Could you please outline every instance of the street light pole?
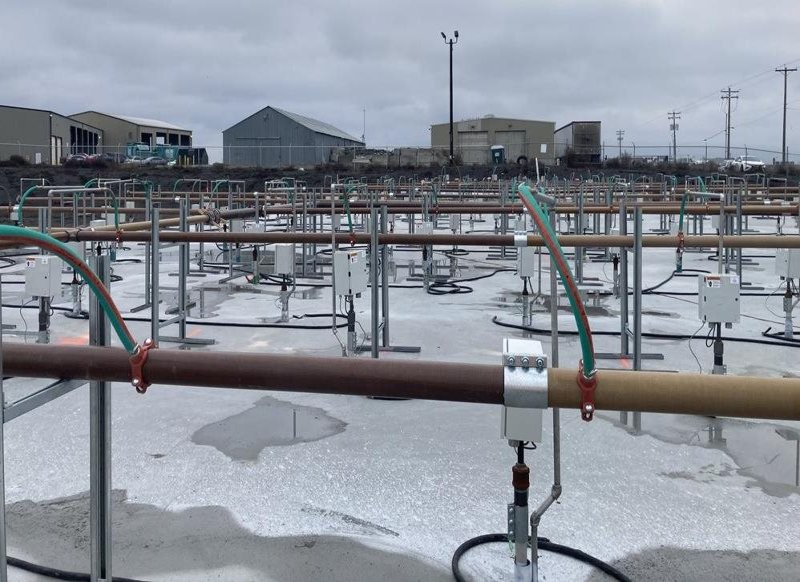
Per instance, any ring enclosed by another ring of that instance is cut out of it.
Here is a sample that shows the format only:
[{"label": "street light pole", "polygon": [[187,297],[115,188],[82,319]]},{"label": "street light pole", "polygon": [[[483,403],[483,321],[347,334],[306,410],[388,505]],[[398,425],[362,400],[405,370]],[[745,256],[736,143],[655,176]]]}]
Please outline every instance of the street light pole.
[{"label": "street light pole", "polygon": [[459,35],[457,29],[454,33],[454,38],[448,39],[444,32],[441,32],[442,37],[447,45],[449,45],[449,103],[450,107],[449,130],[449,161],[452,166],[454,162],[454,138],[453,115],[453,45],[457,44]]}]

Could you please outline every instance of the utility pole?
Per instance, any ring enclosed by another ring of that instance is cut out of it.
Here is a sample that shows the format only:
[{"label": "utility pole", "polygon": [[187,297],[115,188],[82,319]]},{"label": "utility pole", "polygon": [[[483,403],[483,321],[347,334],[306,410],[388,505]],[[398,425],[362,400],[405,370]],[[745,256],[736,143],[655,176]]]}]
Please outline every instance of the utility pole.
[{"label": "utility pole", "polygon": [[622,154],[622,143],[625,132],[624,130],[620,129],[621,130],[617,130],[616,134],[619,147],[619,157],[621,160]]},{"label": "utility pole", "polygon": [[727,101],[726,120],[726,159],[730,159],[730,142],[731,120],[731,99],[738,100],[738,90],[733,91],[729,86],[727,89],[721,91],[722,95],[721,100]]},{"label": "utility pole", "polygon": [[681,119],[680,114],[682,112],[678,112],[674,111],[668,113],[668,118],[670,121],[670,129],[673,135],[673,163],[677,165],[677,155],[676,134],[678,127],[677,120]]},{"label": "utility pole", "polygon": [[783,69],[776,69],[776,72],[784,74],[784,87],[783,110],[783,120],[782,143],[782,163],[784,166],[787,162],[786,130],[787,106],[787,90],[788,72],[797,72],[798,68],[788,68],[784,65]]},{"label": "utility pole", "polygon": [[364,107],[363,110],[363,121],[361,141],[366,145],[365,137],[366,125],[366,107]]},{"label": "utility pole", "polygon": [[454,165],[454,138],[453,115],[453,47],[458,41],[459,34],[457,30],[454,33],[454,38],[448,39],[444,32],[441,32],[441,35],[447,45],[449,45],[449,92],[450,100],[449,145],[449,157],[450,165]]}]

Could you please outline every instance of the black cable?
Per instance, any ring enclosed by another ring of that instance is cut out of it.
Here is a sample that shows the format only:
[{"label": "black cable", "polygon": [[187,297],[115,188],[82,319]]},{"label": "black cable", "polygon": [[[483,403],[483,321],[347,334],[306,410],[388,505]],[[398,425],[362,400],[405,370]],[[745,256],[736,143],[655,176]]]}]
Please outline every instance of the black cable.
[{"label": "black cable", "polygon": [[[551,542],[548,538],[537,537],[537,549],[555,553],[575,559],[598,569],[620,582],[631,582],[633,580],[616,568],[605,562],[580,550],[564,545]],[[491,543],[508,543],[508,534],[496,533],[494,534],[486,534],[469,539],[460,545],[454,553],[451,563],[452,572],[456,582],[467,582],[460,568],[459,562],[467,551],[480,545]]]},{"label": "black cable", "polygon": [[[10,556],[7,556],[7,565],[36,574],[47,577],[60,580],[80,582],[90,582],[90,574],[86,573],[68,571],[40,565]],[[112,582],[146,582],[143,580],[129,578],[125,577],[113,576]]]},{"label": "black cable", "polygon": [[[270,328],[287,329],[310,330],[327,330],[332,329],[333,325],[312,326],[300,325],[296,325],[285,323],[251,323],[231,322],[186,320],[187,325],[218,327],[249,328]],[[306,314],[299,316],[295,315],[292,319],[321,318],[332,318],[333,314]],[[142,322],[150,322],[151,318],[125,316],[123,320],[127,321]],[[347,322],[336,325],[336,329],[341,329],[347,326]],[[336,314],[336,318],[346,318],[346,316],[340,314]]]},{"label": "black cable", "polygon": [[460,285],[454,282],[448,281],[443,282],[434,282],[429,284],[427,291],[428,294],[435,295],[466,294],[472,293],[474,288],[464,285]]},{"label": "black cable", "polygon": [[[727,342],[745,343],[786,347],[800,347],[800,342],[797,344],[791,343],[787,340],[783,340],[783,343],[776,341],[767,341],[758,339],[733,336],[727,336],[723,338]],[[502,327],[521,330],[538,335],[543,335],[547,336],[551,335],[552,331],[548,329],[544,329],[508,323],[500,321],[495,315],[492,319],[493,323]],[[694,337],[688,334],[667,334],[651,332],[643,332],[641,337],[650,339],[673,340],[688,340]],[[602,331],[592,330],[591,336],[602,336],[619,337],[622,332],[610,331]],[[564,330],[558,329],[558,335],[577,336],[579,332],[571,330]]]}]

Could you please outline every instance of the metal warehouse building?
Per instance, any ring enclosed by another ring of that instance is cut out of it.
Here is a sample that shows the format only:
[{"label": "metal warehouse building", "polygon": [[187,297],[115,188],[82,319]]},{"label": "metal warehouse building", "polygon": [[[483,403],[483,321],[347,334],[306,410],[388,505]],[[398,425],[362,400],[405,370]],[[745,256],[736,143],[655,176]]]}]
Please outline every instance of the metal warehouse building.
[{"label": "metal warehouse building", "polygon": [[332,150],[340,148],[364,148],[364,142],[327,123],[270,106],[263,109],[223,131],[223,160],[226,165],[275,168],[294,166],[313,166],[329,162]]},{"label": "metal warehouse building", "polygon": [[34,164],[58,164],[70,154],[80,153],[93,154],[98,153],[103,139],[103,131],[96,126],[67,117],[51,111],[21,107],[0,105],[0,160],[5,160],[16,154]]},{"label": "metal warehouse building", "polygon": [[596,164],[601,162],[601,121],[572,121],[555,131],[555,141],[556,157],[561,160],[575,163]]},{"label": "metal warehouse building", "polygon": [[103,152],[110,152],[125,153],[127,144],[132,143],[142,143],[154,147],[158,145],[171,145],[183,147],[192,147],[192,131],[158,120],[127,116],[115,115],[93,111],[87,111],[73,115],[69,118],[91,124],[103,130]]},{"label": "metal warehouse building", "polygon": [[[505,159],[511,162],[517,162],[523,157],[531,161],[536,158],[546,165],[554,162],[554,122],[503,118],[488,115],[482,118],[454,122],[454,154],[460,157],[462,164],[491,164],[491,146],[499,145],[505,147]],[[431,146],[436,149],[449,149],[449,123],[431,125]]]}]

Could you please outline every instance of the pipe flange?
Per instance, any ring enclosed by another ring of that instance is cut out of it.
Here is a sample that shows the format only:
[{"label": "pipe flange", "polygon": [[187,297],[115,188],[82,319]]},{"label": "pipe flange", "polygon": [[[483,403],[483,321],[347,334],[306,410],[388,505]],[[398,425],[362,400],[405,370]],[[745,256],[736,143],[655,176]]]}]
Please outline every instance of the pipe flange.
[{"label": "pipe flange", "polygon": [[527,234],[514,234],[514,247],[528,247],[528,239]]}]

